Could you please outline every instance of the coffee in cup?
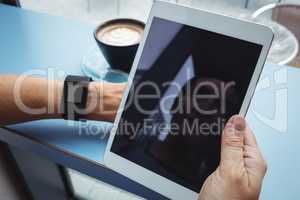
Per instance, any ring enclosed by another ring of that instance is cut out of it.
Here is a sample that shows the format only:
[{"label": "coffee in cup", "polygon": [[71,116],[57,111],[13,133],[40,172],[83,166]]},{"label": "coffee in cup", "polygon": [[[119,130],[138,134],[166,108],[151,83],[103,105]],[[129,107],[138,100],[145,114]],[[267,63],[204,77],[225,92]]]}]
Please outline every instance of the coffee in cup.
[{"label": "coffee in cup", "polygon": [[107,61],[111,68],[121,70],[125,72],[129,72],[131,68],[138,46],[142,38],[145,25],[144,23],[137,20],[131,19],[116,19],[107,22],[99,26],[96,30],[94,35],[98,45],[100,49]]}]

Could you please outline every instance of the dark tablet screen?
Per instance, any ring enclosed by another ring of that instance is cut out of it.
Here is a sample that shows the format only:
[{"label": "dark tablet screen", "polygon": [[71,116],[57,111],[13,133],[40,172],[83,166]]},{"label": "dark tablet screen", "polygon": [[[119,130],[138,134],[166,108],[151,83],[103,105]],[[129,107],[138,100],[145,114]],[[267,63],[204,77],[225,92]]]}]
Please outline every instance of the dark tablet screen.
[{"label": "dark tablet screen", "polygon": [[233,115],[239,113],[262,48],[261,45],[170,21],[159,18],[154,18],[144,47],[126,103],[112,146],[112,152],[198,193],[206,178],[217,168],[220,158],[220,142],[222,130],[228,118]]}]

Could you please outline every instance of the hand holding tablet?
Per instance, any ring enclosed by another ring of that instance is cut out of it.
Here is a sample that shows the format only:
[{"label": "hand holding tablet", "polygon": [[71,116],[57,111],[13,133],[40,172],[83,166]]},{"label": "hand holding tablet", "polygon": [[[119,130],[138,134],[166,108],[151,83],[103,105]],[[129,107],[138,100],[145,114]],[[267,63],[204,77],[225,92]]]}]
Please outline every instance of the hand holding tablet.
[{"label": "hand holding tablet", "polygon": [[220,165],[215,172],[208,177],[203,185],[199,196],[199,200],[226,200],[239,199],[243,200],[245,199],[258,200],[261,189],[263,179],[267,169],[266,164],[256,142],[255,137],[243,118],[239,116],[232,116],[229,120],[224,130],[223,129],[222,141],[221,160]]},{"label": "hand holding tablet", "polygon": [[263,26],[211,13],[164,2],[156,1],[151,12],[145,31],[144,38],[141,43],[130,74],[129,83],[121,104],[108,144],[105,156],[105,164],[112,169],[153,190],[171,199],[196,199],[206,179],[218,168],[221,158],[221,134],[226,123],[233,114],[245,115],[253,94],[273,37],[272,31]]}]

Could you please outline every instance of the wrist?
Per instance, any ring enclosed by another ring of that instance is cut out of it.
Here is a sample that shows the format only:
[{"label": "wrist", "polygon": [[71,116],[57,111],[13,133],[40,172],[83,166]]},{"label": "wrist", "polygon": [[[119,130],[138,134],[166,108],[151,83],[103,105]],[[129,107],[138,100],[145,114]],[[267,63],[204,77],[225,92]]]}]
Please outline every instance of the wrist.
[{"label": "wrist", "polygon": [[47,108],[47,114],[49,118],[62,118],[63,113],[62,106],[63,87],[63,81],[55,80],[49,81],[48,79],[48,83],[47,85],[48,89],[45,91],[49,91],[47,95],[44,95],[44,103]]},{"label": "wrist", "polygon": [[119,84],[103,83],[91,82],[89,86],[88,92],[87,107],[87,113],[86,118],[88,119],[106,121],[113,121],[117,112],[122,96],[124,88],[125,88],[125,84]]}]

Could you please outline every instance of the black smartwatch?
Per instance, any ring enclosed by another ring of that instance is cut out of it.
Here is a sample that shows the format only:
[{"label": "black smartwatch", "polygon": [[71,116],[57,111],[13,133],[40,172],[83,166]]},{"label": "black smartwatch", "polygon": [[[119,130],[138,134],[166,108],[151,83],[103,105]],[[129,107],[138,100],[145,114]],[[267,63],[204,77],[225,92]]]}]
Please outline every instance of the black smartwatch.
[{"label": "black smartwatch", "polygon": [[65,79],[64,83],[63,92],[63,118],[67,120],[77,120],[81,119],[85,108],[86,108],[88,92],[88,86],[92,79],[88,77],[82,76],[78,76],[68,75]]}]

